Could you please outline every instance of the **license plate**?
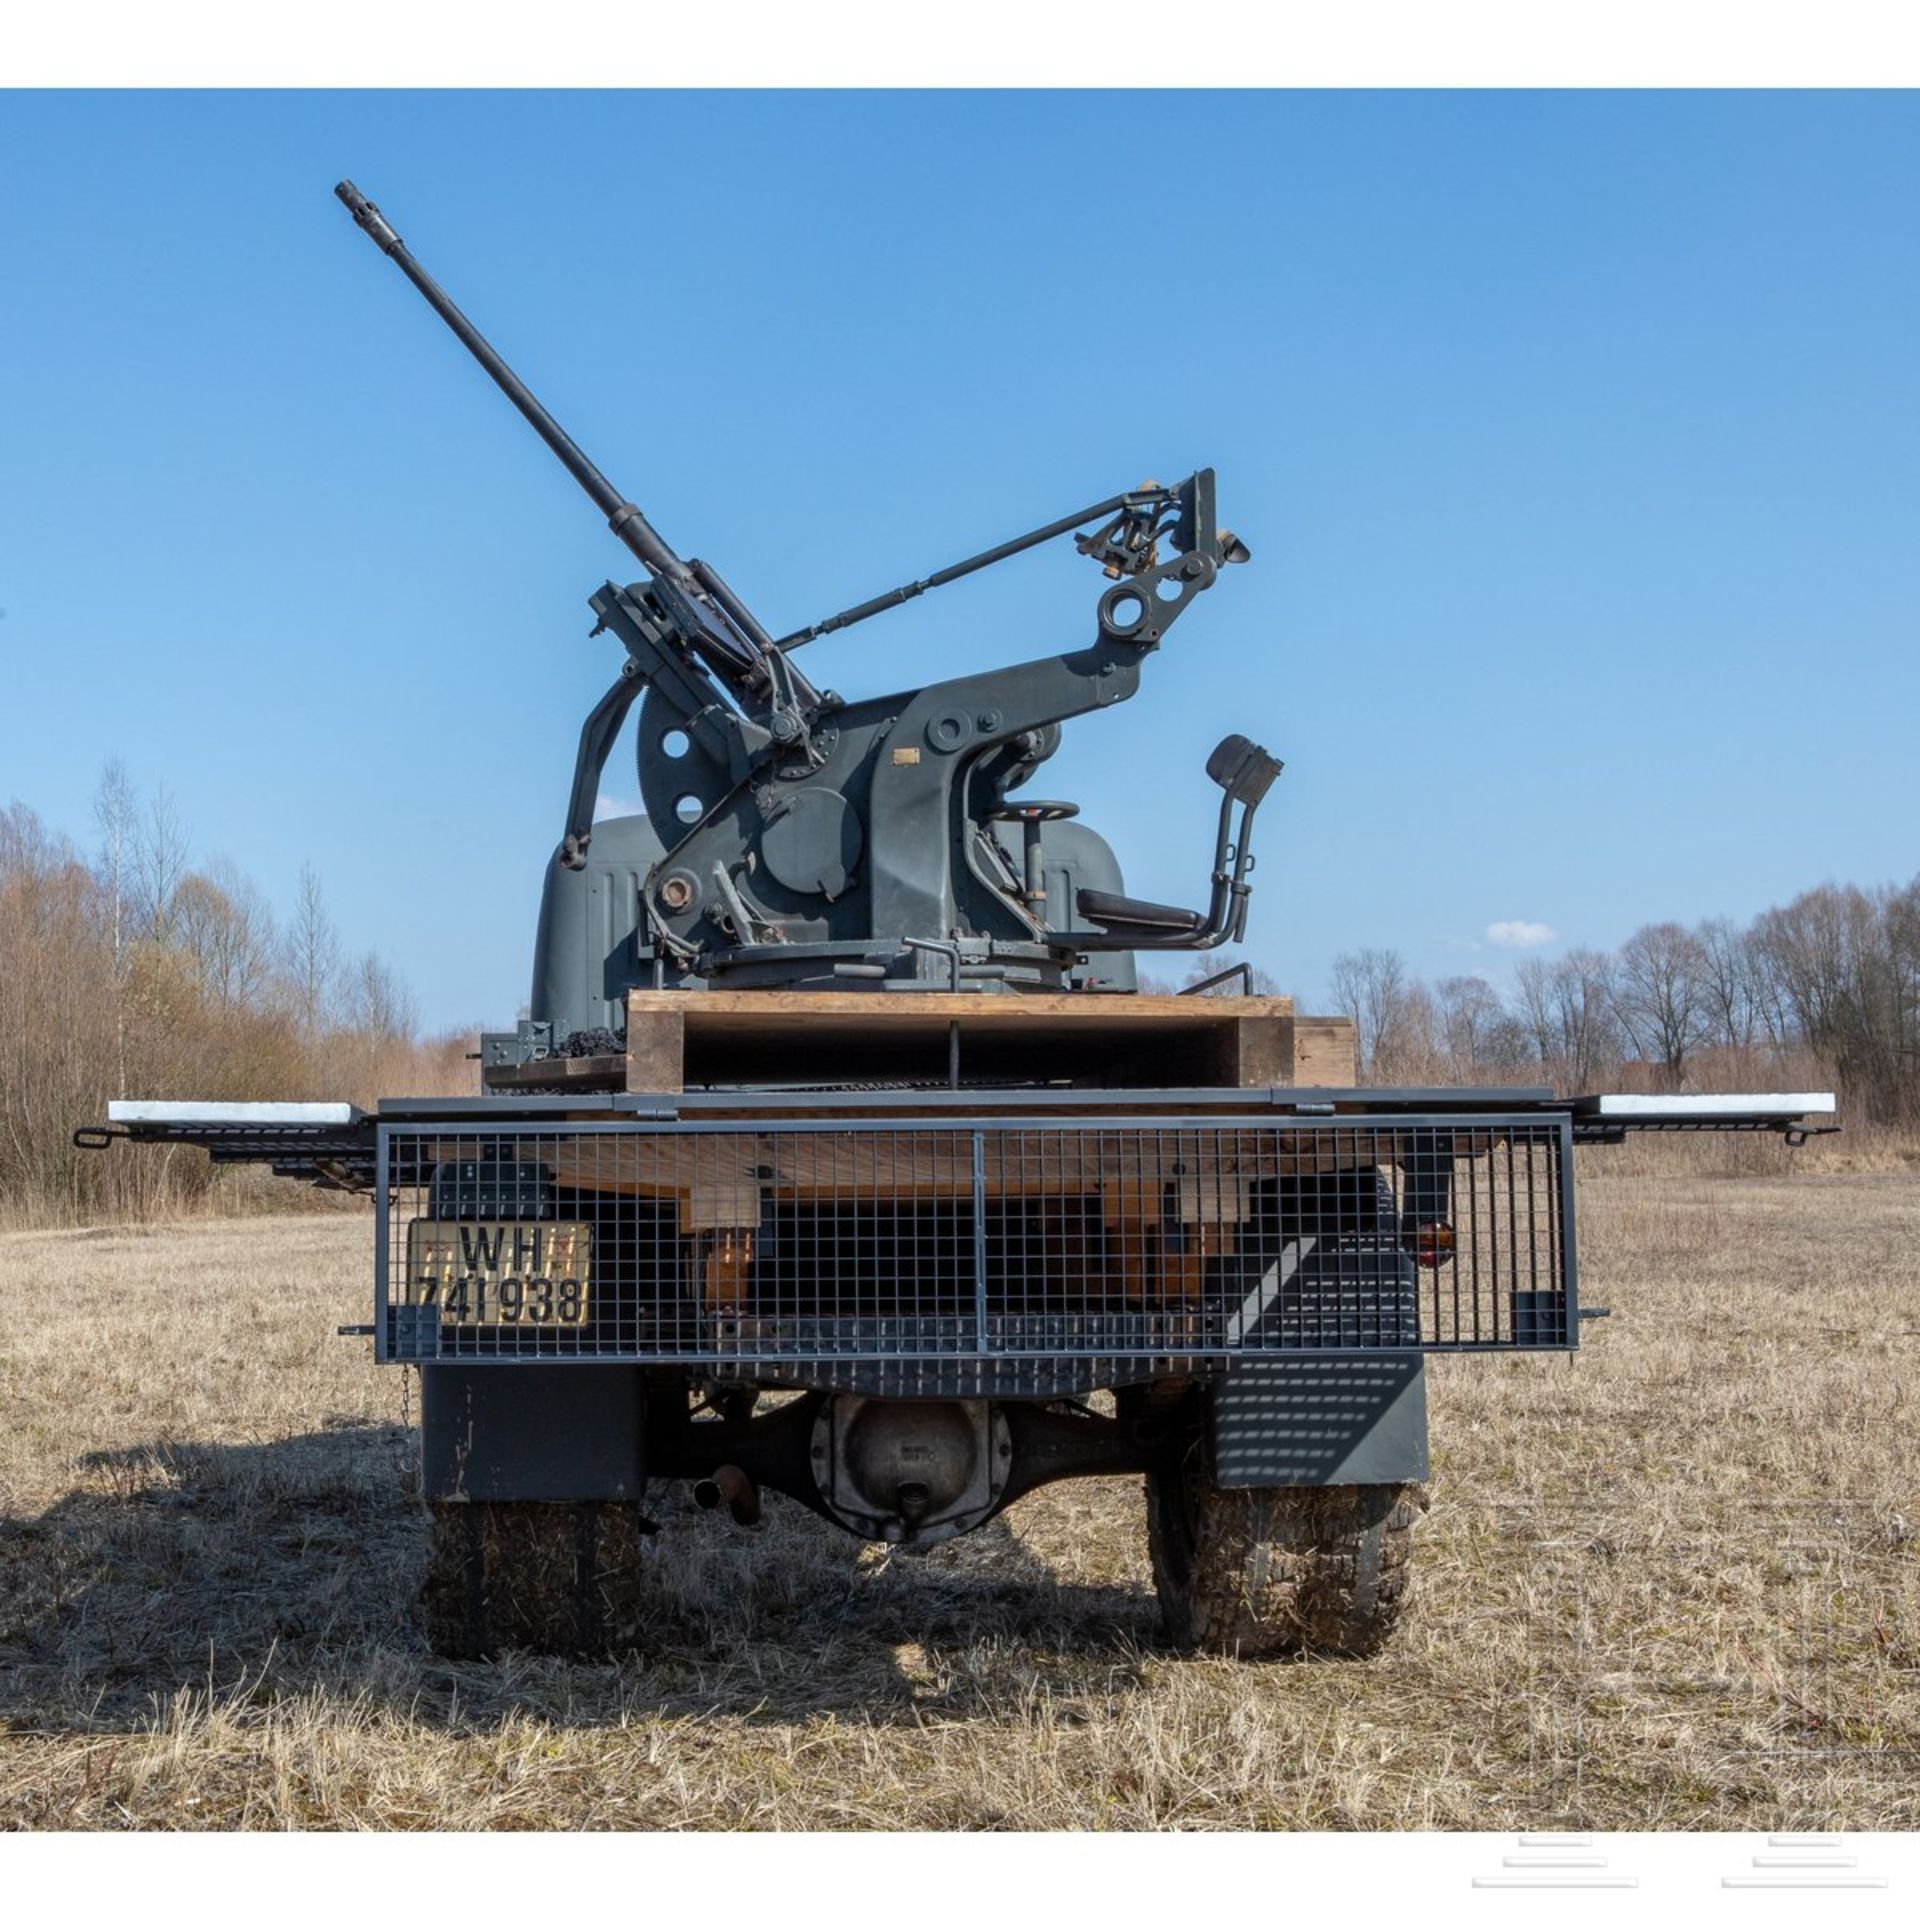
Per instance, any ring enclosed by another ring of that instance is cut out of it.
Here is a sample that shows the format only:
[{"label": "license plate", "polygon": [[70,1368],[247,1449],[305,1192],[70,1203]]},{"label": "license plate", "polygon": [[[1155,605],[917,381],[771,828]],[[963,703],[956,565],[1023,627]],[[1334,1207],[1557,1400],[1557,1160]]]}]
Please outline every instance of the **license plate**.
[{"label": "license plate", "polygon": [[578,1327],[585,1322],[589,1301],[592,1231],[587,1223],[417,1220],[408,1223],[406,1304],[438,1307],[443,1326]]}]

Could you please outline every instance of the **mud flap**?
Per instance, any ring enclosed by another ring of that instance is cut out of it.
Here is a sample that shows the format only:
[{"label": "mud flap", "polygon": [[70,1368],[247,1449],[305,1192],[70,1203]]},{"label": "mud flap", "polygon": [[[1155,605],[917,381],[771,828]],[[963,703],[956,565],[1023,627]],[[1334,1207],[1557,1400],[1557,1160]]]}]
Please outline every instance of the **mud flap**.
[{"label": "mud flap", "polygon": [[1423,1354],[1360,1356],[1265,1355],[1241,1357],[1208,1394],[1213,1481],[1221,1488],[1393,1484],[1425,1481],[1429,1474],[1428,1426]]},{"label": "mud flap", "polygon": [[513,1366],[436,1363],[421,1367],[422,1430],[421,1494],[429,1502],[613,1502],[638,1500],[645,1481],[645,1400],[640,1369],[620,1366]]}]

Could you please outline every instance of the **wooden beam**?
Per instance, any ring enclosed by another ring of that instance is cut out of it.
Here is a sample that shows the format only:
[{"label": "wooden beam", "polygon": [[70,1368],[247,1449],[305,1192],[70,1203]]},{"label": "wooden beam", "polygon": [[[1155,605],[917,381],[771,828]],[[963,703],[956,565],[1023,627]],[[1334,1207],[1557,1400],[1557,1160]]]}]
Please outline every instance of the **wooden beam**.
[{"label": "wooden beam", "polygon": [[683,1012],[678,1002],[698,997],[687,993],[631,993],[629,999],[624,1089],[629,1093],[682,1092],[685,1043]]},{"label": "wooden beam", "polygon": [[1351,1088],[1358,1080],[1356,1029],[1352,1021],[1343,1017],[1297,1016],[1292,1023],[1292,1055],[1288,1083],[1295,1086]]},{"label": "wooden beam", "polygon": [[620,1053],[555,1057],[520,1064],[487,1066],[483,1071],[483,1085],[489,1089],[550,1090],[563,1093],[619,1090],[626,1084],[626,1059]]}]

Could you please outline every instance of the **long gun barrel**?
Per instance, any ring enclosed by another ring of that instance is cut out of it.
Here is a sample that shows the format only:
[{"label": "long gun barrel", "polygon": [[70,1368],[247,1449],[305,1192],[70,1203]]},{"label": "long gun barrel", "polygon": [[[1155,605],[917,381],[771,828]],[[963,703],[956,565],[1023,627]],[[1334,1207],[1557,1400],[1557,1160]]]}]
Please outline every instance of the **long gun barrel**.
[{"label": "long gun barrel", "polygon": [[392,259],[536,431],[606,517],[612,530],[650,572],[694,593],[699,590],[689,567],[663,540],[636,506],[626,499],[555,420],[431,276],[421,266],[375,205],[349,181],[341,181],[334,190],[362,230]]}]

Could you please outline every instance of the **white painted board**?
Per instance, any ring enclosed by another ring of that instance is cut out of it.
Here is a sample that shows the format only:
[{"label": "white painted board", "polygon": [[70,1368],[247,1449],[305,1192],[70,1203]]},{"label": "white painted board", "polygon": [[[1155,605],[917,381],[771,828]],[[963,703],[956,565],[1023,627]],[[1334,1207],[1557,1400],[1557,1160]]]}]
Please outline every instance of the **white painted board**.
[{"label": "white painted board", "polygon": [[1597,1097],[1598,1116],[1623,1118],[1708,1117],[1741,1115],[1793,1117],[1835,1113],[1836,1103],[1833,1093],[1807,1093],[1799,1094],[1722,1094],[1666,1095],[1604,1094]]},{"label": "white painted board", "polygon": [[108,1102],[108,1122],[121,1124],[228,1125],[267,1127],[345,1125],[365,1116],[349,1103],[114,1101]]}]

